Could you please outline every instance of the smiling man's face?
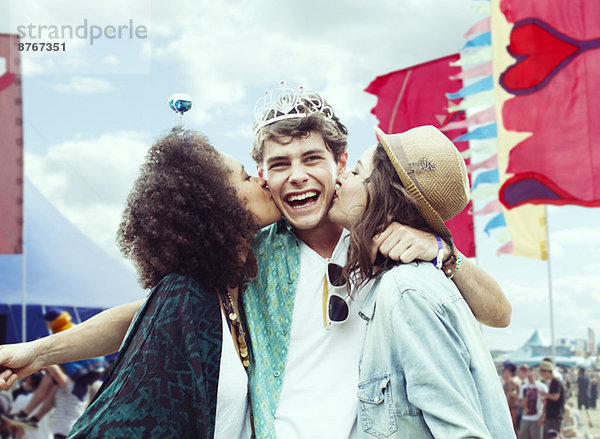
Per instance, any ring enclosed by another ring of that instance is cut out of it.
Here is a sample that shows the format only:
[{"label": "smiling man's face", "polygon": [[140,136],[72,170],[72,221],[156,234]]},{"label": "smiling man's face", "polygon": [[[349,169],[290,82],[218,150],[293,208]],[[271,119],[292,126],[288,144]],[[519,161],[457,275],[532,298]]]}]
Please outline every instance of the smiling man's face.
[{"label": "smiling man's face", "polygon": [[295,229],[308,230],[317,227],[327,220],[327,213],[330,207],[335,188],[335,181],[339,172],[343,172],[346,164],[346,155],[342,154],[337,162],[319,132],[311,131],[307,137],[295,138],[289,143],[282,144],[272,140],[265,141],[263,168],[265,177],[274,202]]}]

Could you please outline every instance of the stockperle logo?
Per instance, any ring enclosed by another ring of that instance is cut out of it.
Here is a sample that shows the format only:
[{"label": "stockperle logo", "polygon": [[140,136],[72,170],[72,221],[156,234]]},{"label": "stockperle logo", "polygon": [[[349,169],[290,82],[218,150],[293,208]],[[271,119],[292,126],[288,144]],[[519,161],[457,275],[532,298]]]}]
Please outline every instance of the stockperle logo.
[{"label": "stockperle logo", "polygon": [[30,23],[26,25],[22,24],[17,26],[16,29],[19,36],[23,41],[34,42],[49,42],[49,40],[57,40],[80,39],[86,40],[93,46],[95,41],[103,39],[110,40],[138,39],[143,40],[148,38],[148,30],[146,26],[142,24],[136,24],[133,19],[129,19],[127,23],[102,25],[94,24],[89,24],[87,17],[80,25],[56,25],[38,24]]}]

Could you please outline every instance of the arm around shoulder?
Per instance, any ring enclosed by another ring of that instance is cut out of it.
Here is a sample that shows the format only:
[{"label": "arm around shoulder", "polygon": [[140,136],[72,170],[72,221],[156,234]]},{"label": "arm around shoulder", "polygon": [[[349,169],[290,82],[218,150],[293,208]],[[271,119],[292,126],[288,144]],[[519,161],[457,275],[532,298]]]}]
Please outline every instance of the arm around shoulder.
[{"label": "arm around shoulder", "polygon": [[460,269],[455,271],[452,279],[468,304],[477,320],[484,325],[492,327],[505,327],[509,325],[511,316],[512,309],[510,304],[497,281],[482,269],[466,258],[463,258]]},{"label": "arm around shoulder", "polygon": [[[496,280],[475,264],[463,257],[460,269],[454,272],[453,280],[479,322],[492,327],[505,327],[509,325],[511,314],[511,306]],[[387,227],[385,231],[373,238],[372,247],[372,260],[375,260],[378,251],[387,258],[405,263],[409,263],[415,260],[430,261],[436,257],[438,245],[435,235],[394,222]],[[445,260],[451,255],[452,249],[443,241],[443,259]]]}]

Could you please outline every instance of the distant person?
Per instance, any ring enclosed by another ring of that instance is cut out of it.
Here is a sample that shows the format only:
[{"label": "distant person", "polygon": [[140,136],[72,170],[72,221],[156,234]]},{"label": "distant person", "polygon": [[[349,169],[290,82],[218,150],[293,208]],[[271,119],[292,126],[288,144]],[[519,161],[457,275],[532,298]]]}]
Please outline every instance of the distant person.
[{"label": "distant person", "polygon": [[594,372],[591,376],[590,383],[590,407],[595,410],[596,408],[597,401],[598,395],[598,374]]},{"label": "distant person", "polygon": [[[44,373],[38,372],[27,377],[20,381],[19,385],[12,391],[12,403],[7,407],[0,411],[4,415],[8,415],[12,412],[18,412],[25,407],[32,398],[34,393],[41,383]],[[50,421],[49,417],[44,418],[44,422],[40,423],[37,429],[27,428],[22,427],[10,422],[3,415],[3,419],[0,423],[5,422],[5,430],[13,431],[14,435],[7,434],[6,436],[15,437],[21,439],[47,439],[52,438],[50,426]],[[5,436],[0,436],[4,439]]]},{"label": "distant person", "polygon": [[25,429],[37,429],[39,421],[54,408],[55,402],[55,395],[58,389],[57,385],[51,374],[46,369],[34,391],[32,393],[26,404],[13,409],[13,413],[4,416],[5,419],[12,424]]},{"label": "distant person", "polygon": [[[25,427],[14,427],[20,430],[17,437],[21,439],[49,439],[53,438],[52,423],[53,411],[51,409],[47,416],[41,417],[41,421],[37,423],[37,428]],[[42,379],[42,373],[38,373],[31,376],[37,377],[36,382],[34,382],[34,387],[31,392],[25,393],[20,393],[15,399],[12,408],[13,412],[18,412],[24,408],[29,403],[33,397],[33,392],[39,385]],[[32,412],[35,416],[36,411]]]},{"label": "distant person", "polygon": [[579,368],[578,376],[577,381],[577,386],[578,394],[577,392],[578,409],[580,410],[589,408],[590,404],[590,400],[589,396],[590,390],[590,379],[586,372],[584,368]]},{"label": "distant person", "polygon": [[542,394],[548,392],[547,386],[537,379],[537,375],[534,369],[529,369],[526,374],[526,378],[520,389],[518,403],[522,410],[522,417],[518,434],[519,439],[541,439],[542,435],[542,430],[540,420],[543,414],[544,406]]},{"label": "distant person", "polygon": [[502,374],[503,388],[504,392],[509,408],[515,432],[517,432],[516,417],[517,419],[517,402],[519,394],[520,381],[516,375],[517,370],[516,365],[510,362],[505,362]]},{"label": "distant person", "polygon": [[577,420],[578,425],[581,425],[581,414],[579,410],[577,409],[575,401],[569,400],[565,403],[565,407],[569,407],[571,412],[571,415],[575,417]]},{"label": "distant person", "polygon": [[541,393],[546,399],[543,427],[543,435],[544,439],[550,438],[551,431],[560,432],[565,403],[565,391],[562,382],[557,379],[554,374],[554,367],[552,363],[548,361],[542,361],[539,368],[542,377],[546,383],[549,389],[547,393],[543,392]]},{"label": "distant person", "polygon": [[[526,382],[527,378],[527,373],[529,369],[527,365],[524,364],[517,367],[517,377],[520,383],[519,388],[520,389],[522,385]],[[523,408],[521,405],[517,404],[516,427],[518,432],[520,429],[521,421],[523,412]]]},{"label": "distant person", "polygon": [[579,433],[578,426],[578,422],[576,418],[572,415],[570,406],[565,406],[564,416],[563,421],[561,427],[561,433],[564,438],[578,437]]}]

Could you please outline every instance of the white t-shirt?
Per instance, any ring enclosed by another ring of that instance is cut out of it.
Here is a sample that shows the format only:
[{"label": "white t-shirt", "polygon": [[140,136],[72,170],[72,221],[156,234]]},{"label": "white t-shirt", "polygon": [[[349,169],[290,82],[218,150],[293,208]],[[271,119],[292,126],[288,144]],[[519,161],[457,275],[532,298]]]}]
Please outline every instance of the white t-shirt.
[{"label": "white t-shirt", "polygon": [[[328,259],[323,258],[305,244],[301,243],[301,260],[286,365],[278,407],[274,422],[277,437],[284,439],[326,438],[331,439],[346,439],[356,436],[358,366],[366,325],[358,315],[360,297],[364,297],[364,291],[354,300],[349,300],[350,308],[349,319],[344,323],[325,330],[323,322],[322,300],[323,286]],[[348,232],[344,231],[330,260],[342,265],[346,262]]]},{"label": "white t-shirt", "polygon": [[225,316],[222,311],[223,334],[222,349],[220,364],[215,425],[215,439],[247,439],[251,437],[251,429],[248,405],[248,380],[246,372],[240,360],[231,335]]},{"label": "white t-shirt", "polygon": [[527,380],[525,380],[522,385],[519,392],[519,398],[525,398],[525,406],[523,411],[522,420],[533,421],[539,420],[543,410],[543,398],[541,397],[540,392],[548,392],[548,387],[543,383],[537,380],[533,385]]},{"label": "white t-shirt", "polygon": [[72,394],[74,383],[71,379],[67,379],[67,383],[65,388],[59,387],[55,395],[55,406],[52,418],[52,429],[55,434],[62,434],[67,436],[77,419],[82,415],[86,408],[88,400],[87,396],[82,400]]}]

